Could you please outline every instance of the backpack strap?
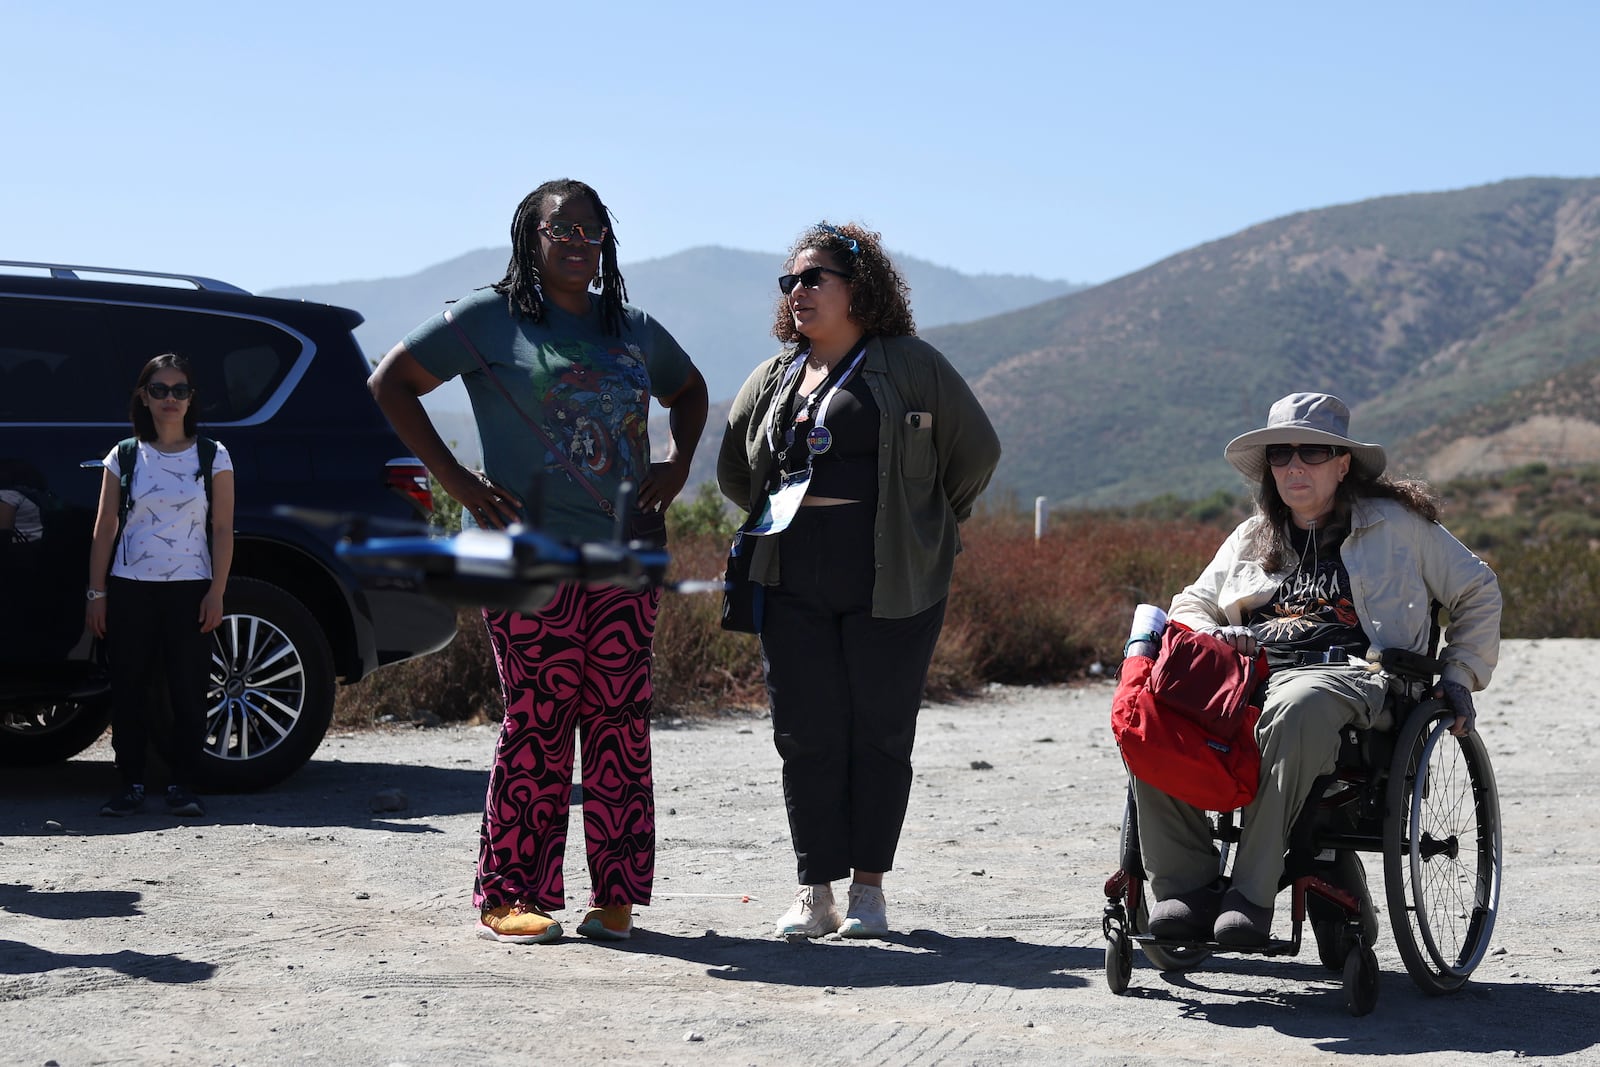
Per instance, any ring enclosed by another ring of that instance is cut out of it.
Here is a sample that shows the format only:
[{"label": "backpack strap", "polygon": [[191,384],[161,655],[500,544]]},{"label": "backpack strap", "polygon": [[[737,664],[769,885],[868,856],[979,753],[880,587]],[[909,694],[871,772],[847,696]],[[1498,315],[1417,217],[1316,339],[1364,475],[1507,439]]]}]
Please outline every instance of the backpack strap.
[{"label": "backpack strap", "polygon": [[121,440],[117,447],[117,455],[120,497],[119,502],[117,536],[114,544],[120,544],[124,535],[127,517],[132,505],[131,483],[137,460],[137,451],[139,440],[136,436]]},{"label": "backpack strap", "polygon": [[208,555],[212,552],[212,540],[213,534],[211,522],[212,490],[212,470],[217,448],[217,441],[200,435],[197,439],[197,447],[199,462],[199,476],[203,481],[207,509],[205,529]]}]

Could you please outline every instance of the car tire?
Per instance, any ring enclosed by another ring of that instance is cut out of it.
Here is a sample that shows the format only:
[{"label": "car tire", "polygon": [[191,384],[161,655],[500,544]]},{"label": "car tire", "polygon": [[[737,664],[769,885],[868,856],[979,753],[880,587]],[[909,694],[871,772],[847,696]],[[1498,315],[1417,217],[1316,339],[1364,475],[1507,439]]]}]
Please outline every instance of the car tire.
[{"label": "car tire", "polygon": [[104,733],[111,717],[111,697],[108,691],[93,696],[39,701],[0,708],[0,766],[17,768],[45,766],[67,760],[88,748]]},{"label": "car tire", "polygon": [[310,610],[289,591],[256,578],[232,577],[225,596],[224,619],[215,631],[208,697],[206,742],[200,765],[198,787],[209,792],[246,792],[262,789],[282,781],[308,761],[325,736],[333,714],[335,683],[329,642]]}]

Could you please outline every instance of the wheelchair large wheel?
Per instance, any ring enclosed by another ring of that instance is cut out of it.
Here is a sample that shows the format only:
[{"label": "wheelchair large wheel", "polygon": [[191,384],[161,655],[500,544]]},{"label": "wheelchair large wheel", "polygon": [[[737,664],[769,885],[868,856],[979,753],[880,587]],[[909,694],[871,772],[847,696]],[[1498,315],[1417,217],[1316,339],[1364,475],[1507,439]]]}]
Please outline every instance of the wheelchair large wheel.
[{"label": "wheelchair large wheel", "polygon": [[1496,917],[1501,879],[1501,832],[1497,792],[1487,751],[1476,732],[1460,739],[1448,733],[1453,717],[1439,701],[1429,701],[1414,710],[1399,733],[1387,796],[1388,817],[1384,827],[1385,885],[1391,923],[1401,957],[1416,985],[1430,996],[1460,989],[1486,953]]}]

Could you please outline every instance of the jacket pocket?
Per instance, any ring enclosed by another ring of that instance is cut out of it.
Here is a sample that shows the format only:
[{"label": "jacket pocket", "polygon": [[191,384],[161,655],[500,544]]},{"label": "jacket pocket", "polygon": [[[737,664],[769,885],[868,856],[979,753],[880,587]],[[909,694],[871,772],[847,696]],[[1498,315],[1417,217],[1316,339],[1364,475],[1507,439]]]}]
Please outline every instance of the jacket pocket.
[{"label": "jacket pocket", "polygon": [[907,480],[925,480],[933,477],[937,470],[937,455],[931,426],[913,426],[903,420],[899,428],[901,448],[901,473]]}]

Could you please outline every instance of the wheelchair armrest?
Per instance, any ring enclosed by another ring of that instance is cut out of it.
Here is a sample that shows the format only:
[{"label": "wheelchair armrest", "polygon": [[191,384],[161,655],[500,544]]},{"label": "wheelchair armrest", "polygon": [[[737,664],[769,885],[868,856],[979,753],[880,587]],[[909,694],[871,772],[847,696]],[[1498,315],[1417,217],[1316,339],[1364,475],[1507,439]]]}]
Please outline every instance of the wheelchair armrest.
[{"label": "wheelchair armrest", "polygon": [[1442,672],[1442,664],[1435,658],[1415,653],[1402,648],[1392,647],[1382,649],[1379,659],[1379,665],[1384,671],[1408,680],[1430,683]]}]

